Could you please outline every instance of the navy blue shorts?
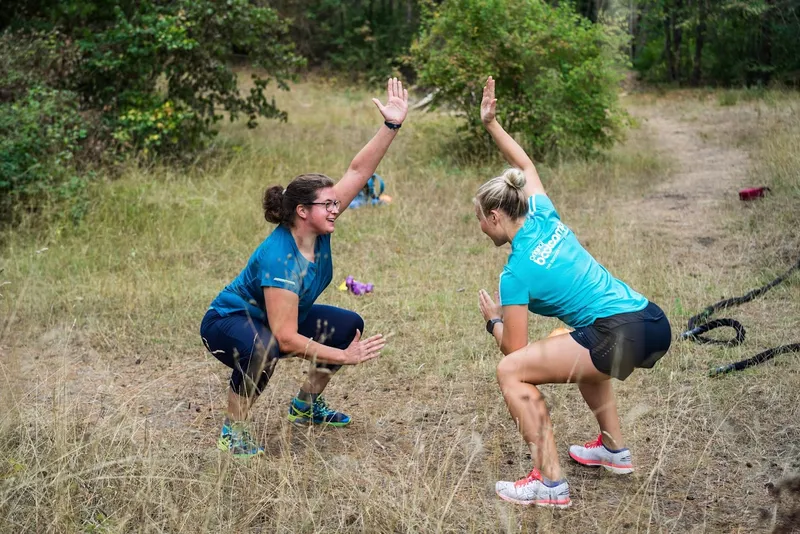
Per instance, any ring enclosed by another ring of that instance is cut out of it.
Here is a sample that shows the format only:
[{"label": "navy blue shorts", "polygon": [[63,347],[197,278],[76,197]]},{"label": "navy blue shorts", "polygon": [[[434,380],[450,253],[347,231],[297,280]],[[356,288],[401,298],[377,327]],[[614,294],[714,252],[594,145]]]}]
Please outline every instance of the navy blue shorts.
[{"label": "navy blue shorts", "polygon": [[667,318],[661,309],[654,303],[649,303],[642,311],[618,314],[609,317],[598,319],[591,325],[577,329],[571,333],[572,338],[582,346],[588,349],[593,363],[598,370],[620,380],[627,378],[635,368],[652,368],[670,347],[672,338],[671,329]]},{"label": "navy blue shorts", "polygon": [[[200,331],[204,344],[211,354],[233,370],[230,380],[230,385],[233,391],[242,396],[259,395],[266,386],[279,359],[291,355],[280,352],[278,345],[267,325],[252,318],[244,312],[231,314],[223,317],[215,309],[209,309],[202,321]],[[324,305],[313,305],[308,315],[303,322],[298,325],[298,333],[325,345],[345,350],[355,337],[356,330],[364,331],[364,321],[357,313],[336,307]],[[334,372],[341,366],[321,363],[316,367],[329,369]]]}]

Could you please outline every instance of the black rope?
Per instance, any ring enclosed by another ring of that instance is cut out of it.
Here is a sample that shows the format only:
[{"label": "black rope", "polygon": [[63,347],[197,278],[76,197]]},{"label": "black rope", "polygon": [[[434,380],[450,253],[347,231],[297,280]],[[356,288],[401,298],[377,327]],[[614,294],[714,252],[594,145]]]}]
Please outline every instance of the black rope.
[{"label": "black rope", "polygon": [[[728,318],[709,320],[712,315],[720,310],[748,302],[760,296],[772,288],[786,280],[795,270],[800,269],[800,259],[789,270],[771,282],[760,288],[753,290],[742,296],[726,299],[709,306],[698,314],[690,318],[688,322],[688,329],[680,335],[679,339],[687,339],[704,344],[708,343],[735,346],[741,344],[745,338],[745,329],[741,323],[733,319]],[[800,343],[796,343],[773,348],[758,354],[751,358],[716,368],[708,373],[712,377],[760,364],[773,358],[778,355],[790,352],[800,351]],[[729,327],[734,329],[736,333],[735,337],[727,340],[719,340],[703,337],[702,334],[720,327]]]}]

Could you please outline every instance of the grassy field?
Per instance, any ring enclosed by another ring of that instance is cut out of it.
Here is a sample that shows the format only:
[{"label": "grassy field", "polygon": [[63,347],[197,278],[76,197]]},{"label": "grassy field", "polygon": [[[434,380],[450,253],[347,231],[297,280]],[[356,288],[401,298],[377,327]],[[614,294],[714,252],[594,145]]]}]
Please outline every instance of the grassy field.
[{"label": "grassy field", "polygon": [[[197,330],[210,300],[241,270],[252,250],[270,231],[260,211],[262,189],[303,172],[322,172],[338,178],[381,122],[369,98],[381,92],[332,87],[319,83],[303,83],[276,97],[291,118],[287,124],[266,123],[253,132],[238,124],[224,126],[221,138],[234,155],[188,169],[136,168],[93,188],[90,213],[80,225],[55,224],[46,230],[23,229],[0,235],[0,518],[0,532],[639,532],[764,532],[791,521],[787,512],[799,499],[787,489],[777,498],[764,487],[800,473],[800,359],[795,353],[735,375],[709,380],[707,370],[780,344],[800,341],[800,274],[755,302],[721,315],[739,317],[749,330],[744,346],[725,348],[677,342],[658,366],[615,383],[623,429],[639,470],[626,478],[567,464],[566,446],[596,437],[596,424],[574,385],[544,387],[574,499],[566,511],[521,508],[496,499],[494,481],[520,478],[531,468],[526,448],[505,408],[493,375],[501,354],[485,332],[477,304],[478,288],[494,289],[508,249],[495,249],[480,231],[470,202],[479,184],[505,168],[497,158],[469,163],[452,156],[458,120],[444,113],[413,113],[379,169],[395,202],[389,206],[348,211],[338,222],[334,240],[334,281],[319,301],[352,309],[364,316],[368,332],[392,336],[380,360],[341,371],[325,392],[332,405],[354,416],[349,429],[298,429],[284,420],[287,406],[306,368],[300,360],[283,361],[253,412],[254,425],[267,450],[266,458],[249,462],[234,461],[214,448],[223,412],[228,370],[205,352]],[[691,315],[723,297],[737,296],[774,278],[800,256],[800,98],[780,93],[706,92],[628,95],[626,102],[636,119],[627,141],[601,159],[540,169],[545,186],[565,221],[602,264],[666,310],[677,335]],[[723,195],[713,188],[712,178],[692,174],[694,156],[728,158],[733,150],[743,158]],[[348,274],[376,284],[375,294],[358,298],[335,289]],[[667,202],[676,176],[682,176],[684,207],[662,217],[652,207]],[[774,194],[756,203],[740,204],[734,186],[769,185]],[[707,153],[664,150],[676,126]],[[531,318],[530,338],[541,337],[560,324],[552,319]]]}]

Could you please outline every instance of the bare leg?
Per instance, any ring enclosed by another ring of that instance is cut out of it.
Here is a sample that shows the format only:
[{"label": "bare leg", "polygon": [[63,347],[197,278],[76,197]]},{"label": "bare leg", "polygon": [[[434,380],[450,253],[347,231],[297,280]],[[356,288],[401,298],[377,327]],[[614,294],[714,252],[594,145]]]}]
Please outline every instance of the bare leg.
[{"label": "bare leg", "polygon": [[510,412],[531,450],[532,459],[543,475],[552,480],[559,480],[562,475],[550,418],[544,399],[536,385],[551,383],[580,382],[608,382],[608,376],[597,370],[592,363],[588,350],[581,346],[569,336],[564,335],[545,339],[531,344],[503,358],[497,368],[498,381]]},{"label": "bare leg", "polygon": [[233,421],[244,421],[248,415],[250,406],[252,405],[255,399],[239,395],[229,388],[228,393],[228,405],[227,414],[229,419]]},{"label": "bare leg", "polygon": [[589,407],[595,415],[600,428],[603,443],[613,450],[625,448],[621,432],[619,419],[612,387],[610,379],[595,383],[579,383],[580,392]]},{"label": "bare leg", "polygon": [[325,367],[316,367],[312,364],[306,380],[302,386],[301,391],[311,394],[320,394],[325,388],[332,377],[338,369],[338,367],[333,369]]},{"label": "bare leg", "polygon": [[512,417],[517,424],[518,428],[529,447],[534,465],[538,467],[544,476],[552,480],[560,480],[562,476],[552,429],[552,425],[544,398],[537,388],[530,384],[513,380],[507,380],[498,373],[498,377],[503,395]]}]

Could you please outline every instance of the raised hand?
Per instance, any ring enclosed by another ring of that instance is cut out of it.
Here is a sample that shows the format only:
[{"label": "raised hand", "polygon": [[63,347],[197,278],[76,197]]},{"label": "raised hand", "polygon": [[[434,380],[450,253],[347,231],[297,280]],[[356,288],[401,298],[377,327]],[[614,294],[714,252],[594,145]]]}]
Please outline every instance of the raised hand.
[{"label": "raised hand", "polygon": [[496,106],[497,100],[495,97],[495,82],[493,78],[489,76],[483,89],[483,95],[480,110],[481,119],[484,125],[491,123],[496,118]]},{"label": "raised hand", "polygon": [[350,345],[344,351],[346,359],[345,364],[350,365],[355,365],[375,358],[380,355],[380,351],[385,345],[385,340],[382,334],[375,335],[362,341],[361,338],[361,333],[358,329],[354,338]]},{"label": "raised hand", "polygon": [[[487,321],[491,319],[503,317],[502,310],[502,306],[496,303],[484,289],[480,289],[479,292],[479,307],[485,321]],[[499,294],[495,291],[495,299],[499,302]]]},{"label": "raised hand", "polygon": [[408,91],[402,87],[402,82],[394,78],[389,78],[387,85],[387,93],[388,99],[385,106],[376,98],[372,99],[387,122],[398,125],[402,124],[407,115],[408,105]]}]

